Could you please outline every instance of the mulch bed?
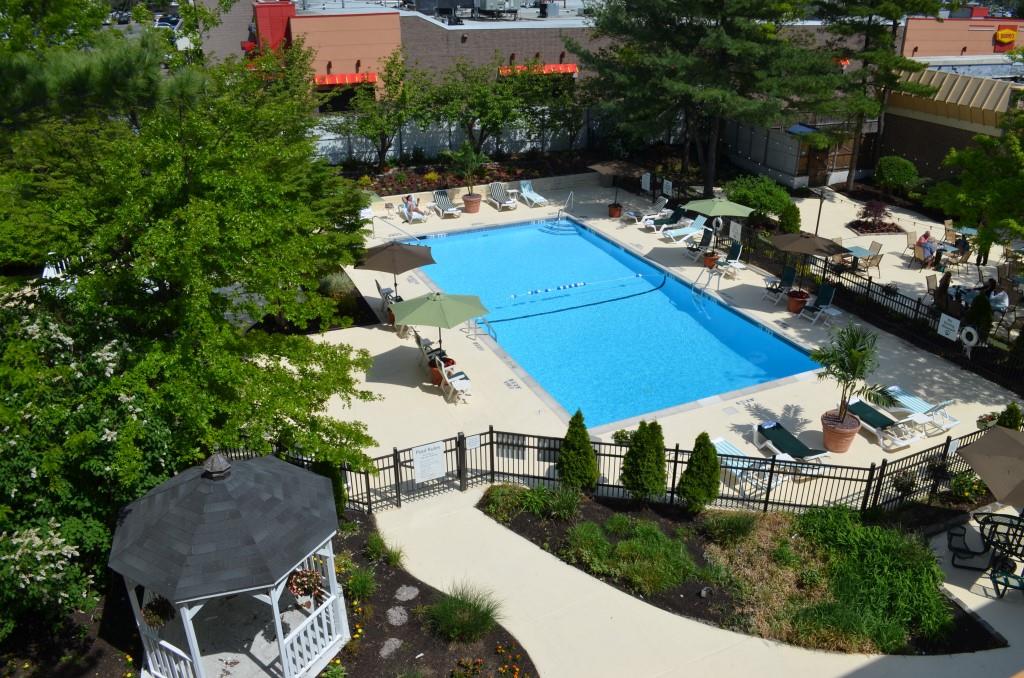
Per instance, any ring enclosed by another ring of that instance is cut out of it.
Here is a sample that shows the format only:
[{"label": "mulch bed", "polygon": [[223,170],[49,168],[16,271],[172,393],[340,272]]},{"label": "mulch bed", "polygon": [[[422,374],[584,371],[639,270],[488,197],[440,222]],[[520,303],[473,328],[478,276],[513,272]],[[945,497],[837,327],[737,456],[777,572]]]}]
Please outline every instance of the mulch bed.
[{"label": "mulch bed", "polygon": [[[724,626],[736,609],[728,592],[712,585],[708,597],[701,597],[701,592],[708,584],[697,581],[691,581],[649,598],[644,598],[615,581],[602,577],[597,577],[607,584],[670,612],[718,626]],[[643,505],[627,500],[603,499],[597,500],[583,499],[579,521],[590,521],[603,525],[613,514],[622,513],[638,519],[654,521],[667,534],[672,537],[681,525],[697,524],[676,507],[667,505]],[[527,512],[523,512],[511,521],[508,528],[545,550],[557,554],[566,543],[566,534],[573,524],[559,521],[545,521]],[[703,543],[698,537],[687,542],[690,556],[700,568],[708,564],[703,554]]]},{"label": "mulch bed", "polygon": [[[725,628],[735,628],[734,602],[728,591],[712,586],[710,595],[702,599],[701,591],[706,585],[699,582],[690,582],[646,600],[614,581],[598,577],[606,583],[665,610],[702,622]],[[952,654],[1007,647],[1006,641],[972,613],[966,611],[950,598],[948,604],[953,617],[953,633],[941,642],[912,637],[904,653],[910,655]],[[664,505],[642,505],[626,500],[600,499],[583,499],[578,521],[590,521],[602,524],[615,513],[624,513],[636,518],[654,521],[669,535],[674,535],[680,526],[699,527],[701,519],[690,517],[676,507]],[[574,523],[544,520],[524,511],[506,526],[546,551],[556,554],[563,548],[568,530]],[[912,530],[949,519],[951,511],[960,515],[969,507],[936,504],[931,505],[907,505],[901,511],[875,515],[873,523]],[[703,555],[704,542],[694,529],[694,535],[688,540],[687,547],[696,564],[703,567],[707,562]],[[978,505],[987,503],[984,497]]]},{"label": "mulch bed", "polygon": [[888,234],[905,233],[895,222],[882,222],[877,225],[875,223],[865,220],[855,220],[848,223],[846,227],[860,235],[877,234]]},{"label": "mulch bed", "polygon": [[951,526],[968,522],[971,513],[996,501],[990,491],[975,502],[966,502],[959,499],[947,490],[936,494],[931,500],[909,502],[894,510],[869,514],[865,522],[915,532],[926,538],[947,531]]},{"label": "mulch bed", "polygon": [[[362,637],[350,641],[338,656],[349,678],[389,678],[402,675],[447,678],[462,665],[463,675],[472,676],[516,675],[522,678],[537,677],[538,673],[526,650],[520,647],[514,637],[500,626],[476,643],[449,643],[433,635],[420,619],[419,609],[437,601],[443,594],[401,569],[392,568],[385,564],[372,565],[363,552],[367,537],[375,528],[372,517],[349,510],[344,517],[359,529],[355,532],[337,536],[334,541],[335,552],[349,551],[355,564],[374,569],[378,585],[376,593],[369,600],[357,602],[362,614],[354,614],[355,601],[347,600],[350,625],[355,635],[357,623],[361,625]],[[521,656],[517,664],[520,670],[517,674],[510,667],[504,674],[498,671],[502,664],[496,651],[498,645],[508,648],[517,648],[512,652]],[[403,625],[395,627],[387,621],[387,610],[398,606],[405,607],[409,620]],[[380,657],[381,647],[388,638],[401,640],[401,646],[385,660]],[[395,593],[402,586],[418,588],[420,594],[406,602],[397,601]]]}]

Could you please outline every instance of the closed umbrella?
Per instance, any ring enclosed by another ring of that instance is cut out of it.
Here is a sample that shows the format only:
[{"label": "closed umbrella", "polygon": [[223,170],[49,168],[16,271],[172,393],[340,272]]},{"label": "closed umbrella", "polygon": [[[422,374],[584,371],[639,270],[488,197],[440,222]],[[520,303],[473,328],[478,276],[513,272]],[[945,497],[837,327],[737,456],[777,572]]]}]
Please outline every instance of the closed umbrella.
[{"label": "closed umbrella", "polygon": [[683,205],[684,209],[711,217],[737,217],[741,218],[749,216],[754,210],[750,208],[723,198],[711,198],[691,201]]},{"label": "closed umbrella", "polygon": [[476,295],[453,295],[436,292],[427,295],[396,303],[390,307],[394,315],[394,324],[399,325],[423,325],[439,328],[439,346],[441,343],[441,328],[450,329],[472,318],[485,315],[488,311]]},{"label": "closed umbrella", "polygon": [[364,260],[355,268],[393,273],[394,279],[394,290],[397,295],[397,273],[401,273],[431,264],[436,263],[432,256],[430,247],[423,245],[413,245],[397,242],[391,242],[368,249]]},{"label": "closed umbrella", "polygon": [[968,462],[990,489],[997,500],[1009,505],[1017,507],[1024,506],[1024,432],[1017,431],[999,426],[994,426],[986,431],[977,441],[958,450],[958,454]]}]

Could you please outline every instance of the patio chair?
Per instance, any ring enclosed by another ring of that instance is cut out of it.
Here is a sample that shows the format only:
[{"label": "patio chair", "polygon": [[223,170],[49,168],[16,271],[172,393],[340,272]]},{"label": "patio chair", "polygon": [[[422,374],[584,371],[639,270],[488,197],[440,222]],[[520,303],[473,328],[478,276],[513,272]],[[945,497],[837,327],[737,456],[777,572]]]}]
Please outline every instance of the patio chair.
[{"label": "patio chair", "polygon": [[884,255],[880,253],[876,253],[869,256],[861,258],[859,261],[859,267],[861,270],[868,271],[872,268],[876,268],[879,273],[879,277],[881,277],[880,266],[880,262]]},{"label": "patio chair", "polygon": [[740,259],[743,247],[741,243],[737,242],[733,242],[723,262],[719,262],[719,267],[723,268],[726,276],[732,278],[737,270],[743,270],[747,268],[745,264]]},{"label": "patio chair", "polygon": [[622,217],[623,220],[632,219],[638,224],[645,219],[654,219],[662,217],[668,202],[668,198],[664,196],[660,196],[648,210],[628,210],[623,212]]},{"label": "patio chair", "polygon": [[946,409],[949,405],[953,404],[954,400],[946,400],[936,404],[929,403],[913,393],[904,390],[898,385],[890,385],[886,390],[896,401],[896,405],[886,408],[892,411],[903,412],[909,412],[913,415],[921,415],[915,418],[915,422],[924,428],[923,432],[927,435],[932,435],[949,431],[961,422],[949,414]]},{"label": "patio chair", "polygon": [[441,385],[442,393],[448,401],[456,404],[459,402],[466,402],[466,398],[472,395],[472,387],[470,379],[464,372],[460,371],[454,366],[448,366],[441,369],[442,382]]},{"label": "patio chair", "polygon": [[952,220],[946,220],[944,223],[944,236],[943,238],[944,242],[951,244],[955,244],[957,237],[957,232],[953,224]]},{"label": "patio chair", "polygon": [[947,267],[954,266],[959,273],[960,266],[970,263],[970,257],[973,251],[969,248],[962,252],[958,250],[947,254],[943,261]]},{"label": "patio chair", "polygon": [[462,215],[462,210],[453,204],[449,195],[446,190],[437,190],[433,192],[434,208],[440,217],[458,217]]},{"label": "patio chair", "polygon": [[420,364],[431,365],[435,358],[442,358],[447,355],[443,349],[434,347],[432,340],[428,339],[422,337],[415,328],[412,329],[417,346],[421,353]]},{"label": "patio chair", "polygon": [[794,436],[779,423],[772,421],[767,421],[759,423],[754,432],[754,443],[760,449],[768,448],[776,456],[784,454],[796,460],[805,461],[819,460],[831,455],[828,451],[810,448]]},{"label": "patio chair", "polygon": [[706,216],[700,215],[688,225],[684,227],[673,229],[663,229],[660,234],[672,242],[682,242],[688,240],[705,228]]},{"label": "patio chair", "polygon": [[710,246],[713,235],[713,230],[704,226],[701,240],[697,244],[691,243],[687,244],[686,250],[686,254],[691,260],[695,261],[703,256],[703,252]]},{"label": "patio chair", "polygon": [[[711,440],[717,451],[723,471],[731,473],[737,482],[737,489],[742,497],[746,498],[757,495],[763,495],[789,480],[792,476],[784,473],[770,474],[771,460],[763,457],[750,456],[722,437]],[[723,455],[730,458],[723,460]]]},{"label": "patio chair", "polygon": [[824,283],[820,286],[814,305],[809,304],[804,307],[798,317],[804,318],[810,321],[813,326],[823,315],[828,316],[837,314],[831,307],[835,292],[835,288],[831,285]]},{"label": "patio chair", "polygon": [[938,275],[932,274],[926,277],[927,290],[926,295],[921,296],[919,300],[923,303],[935,304],[935,295],[938,289],[937,276]]},{"label": "patio chair", "polygon": [[534,191],[531,180],[520,180],[519,196],[531,207],[544,206],[550,204],[547,199]]},{"label": "patio chair", "polygon": [[375,284],[381,300],[381,308],[383,312],[385,307],[392,303],[394,299],[394,289],[389,287],[382,287],[379,282],[375,278]]},{"label": "patio chair", "polygon": [[519,203],[509,195],[503,183],[499,182],[491,182],[488,187],[488,194],[487,201],[493,204],[498,211],[505,209],[516,209]]},{"label": "patio chair", "polygon": [[908,263],[908,268],[915,262],[917,262],[922,270],[927,263],[928,259],[922,246],[915,244],[914,247],[914,251],[912,259]]},{"label": "patio chair", "polygon": [[761,300],[768,299],[772,300],[773,305],[777,305],[778,301],[792,288],[796,277],[796,269],[792,266],[785,266],[782,273],[781,278],[771,277],[764,278],[766,288]]},{"label": "patio chair", "polygon": [[864,430],[874,435],[879,446],[885,451],[893,451],[905,448],[918,441],[920,437],[912,427],[912,422],[906,419],[897,421],[859,398],[853,396],[849,403],[849,411],[860,419]]},{"label": "patio chair", "polygon": [[661,233],[668,226],[672,226],[678,224],[683,218],[685,210],[682,206],[677,206],[668,217],[656,219],[645,219],[641,221],[641,228],[646,229],[651,229],[657,233]]},{"label": "patio chair", "polygon": [[905,234],[906,238],[906,246],[901,254],[905,254],[909,251],[911,252],[911,256],[913,256],[913,251],[916,244],[917,236],[916,232],[907,231]]},{"label": "patio chair", "polygon": [[[399,213],[405,223],[425,222],[427,219],[427,214],[408,209],[410,208],[403,202],[398,206]],[[414,207],[418,207],[418,199],[413,196],[413,203]]]}]

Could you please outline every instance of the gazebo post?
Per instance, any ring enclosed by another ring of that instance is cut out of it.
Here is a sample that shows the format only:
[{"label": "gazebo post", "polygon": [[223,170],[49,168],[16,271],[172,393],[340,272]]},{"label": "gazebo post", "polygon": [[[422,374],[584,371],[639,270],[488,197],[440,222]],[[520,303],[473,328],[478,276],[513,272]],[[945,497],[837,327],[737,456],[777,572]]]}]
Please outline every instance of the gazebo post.
[{"label": "gazebo post", "polygon": [[281,623],[281,616],[279,606],[279,599],[287,583],[287,577],[277,585],[268,590],[272,610],[280,657],[282,668],[282,674],[284,678],[293,678],[290,667],[286,651],[285,640]]},{"label": "gazebo post", "polygon": [[334,614],[341,630],[341,636],[346,642],[351,636],[343,598],[338,586],[337,580],[332,542],[329,539],[324,546],[322,553],[326,558],[327,566],[329,591],[334,598]]},{"label": "gazebo post", "polygon": [[197,678],[205,678],[205,673],[197,641],[193,624],[193,618],[201,609],[204,605],[200,604],[193,609],[187,604],[180,604],[178,609],[183,625],[193,664],[193,669]]}]

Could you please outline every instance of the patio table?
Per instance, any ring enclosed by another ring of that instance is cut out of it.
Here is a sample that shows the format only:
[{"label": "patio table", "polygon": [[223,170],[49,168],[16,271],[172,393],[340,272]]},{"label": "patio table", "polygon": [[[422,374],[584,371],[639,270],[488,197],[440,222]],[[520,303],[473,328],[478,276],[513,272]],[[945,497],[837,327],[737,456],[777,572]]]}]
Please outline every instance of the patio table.
[{"label": "patio table", "polygon": [[853,256],[851,264],[853,270],[856,271],[859,266],[859,259],[871,256],[872,254],[869,249],[859,246],[845,246],[849,254]]},{"label": "patio table", "polygon": [[968,227],[955,227],[955,231],[960,234],[971,237],[976,236],[978,232],[978,228]]}]

